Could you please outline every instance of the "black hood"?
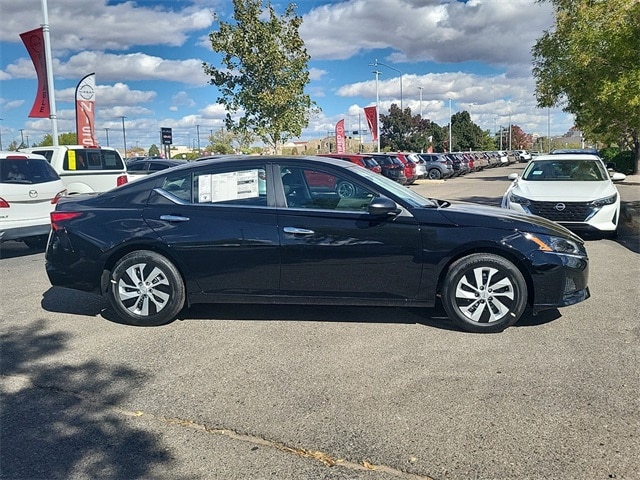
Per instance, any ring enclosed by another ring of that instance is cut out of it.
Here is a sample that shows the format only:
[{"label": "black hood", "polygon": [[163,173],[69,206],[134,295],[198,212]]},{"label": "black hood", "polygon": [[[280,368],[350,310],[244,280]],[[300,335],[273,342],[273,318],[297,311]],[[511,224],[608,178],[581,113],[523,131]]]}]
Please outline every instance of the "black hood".
[{"label": "black hood", "polygon": [[534,233],[538,233],[570,238],[582,243],[579,237],[566,228],[550,220],[538,216],[519,213],[508,209],[474,204],[456,203],[449,206],[439,208],[439,212],[448,220],[456,225],[465,226],[503,229]]}]

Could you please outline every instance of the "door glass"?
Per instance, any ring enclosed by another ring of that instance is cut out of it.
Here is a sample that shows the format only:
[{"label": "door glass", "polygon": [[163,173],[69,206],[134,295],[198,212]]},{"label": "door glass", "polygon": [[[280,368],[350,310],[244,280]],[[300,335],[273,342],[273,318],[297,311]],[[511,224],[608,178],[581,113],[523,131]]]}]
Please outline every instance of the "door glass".
[{"label": "door glass", "polygon": [[281,167],[281,176],[288,208],[300,208],[324,210],[355,211],[367,212],[370,202],[377,195],[348,177],[340,174],[313,169],[297,167]]}]

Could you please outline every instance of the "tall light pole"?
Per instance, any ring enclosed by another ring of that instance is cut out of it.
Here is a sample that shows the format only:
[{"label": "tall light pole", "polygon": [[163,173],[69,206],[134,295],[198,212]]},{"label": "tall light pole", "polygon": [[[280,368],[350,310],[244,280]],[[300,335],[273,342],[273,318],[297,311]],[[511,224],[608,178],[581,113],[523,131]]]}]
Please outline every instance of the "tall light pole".
[{"label": "tall light pole", "polygon": [[512,148],[512,126],[511,111],[509,111],[509,149],[511,152]]},{"label": "tall light pole", "polygon": [[380,145],[379,122],[380,118],[379,111],[379,87],[378,89],[380,71],[375,70],[377,71],[373,71],[376,79],[376,129],[377,149],[377,153],[380,153]]},{"label": "tall light pole", "polygon": [[422,121],[423,113],[423,88],[425,87],[420,86],[416,87],[419,89],[420,94],[419,101],[420,118]]},{"label": "tall light pole", "polygon": [[125,123],[124,119],[128,117],[125,116],[121,116],[122,122],[123,139],[124,147],[124,155],[125,159],[127,155],[126,152],[126,138]]},{"label": "tall light pole", "polygon": [[197,147],[199,153],[200,151],[200,137],[199,126],[201,125],[196,125],[197,135]]},{"label": "tall light pole", "polygon": [[449,148],[449,152],[452,152],[452,104],[452,100],[450,96],[449,99]]},{"label": "tall light pole", "polygon": [[403,76],[402,72],[398,69],[385,64],[380,62],[379,63],[377,59],[376,58],[373,64],[369,64],[369,66],[383,66],[395,71],[399,73],[400,75],[399,79],[400,81],[400,108],[402,113],[403,111]]},{"label": "tall light pole", "polygon": [[105,128],[106,136],[106,144],[107,142],[106,146],[109,147],[109,128]]}]

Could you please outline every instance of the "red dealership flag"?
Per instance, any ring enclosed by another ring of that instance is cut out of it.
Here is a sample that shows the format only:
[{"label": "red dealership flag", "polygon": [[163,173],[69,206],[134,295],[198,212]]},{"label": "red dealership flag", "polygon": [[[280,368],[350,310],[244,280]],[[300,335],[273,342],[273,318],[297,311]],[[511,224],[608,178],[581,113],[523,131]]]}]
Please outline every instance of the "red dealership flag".
[{"label": "red dealership flag", "polygon": [[78,144],[86,146],[97,146],[98,144],[95,134],[95,77],[95,73],[91,73],[82,78],[76,89],[76,131]]},{"label": "red dealership flag", "polygon": [[336,149],[336,153],[341,154],[346,153],[345,144],[345,137],[344,122],[344,118],[336,124],[335,131]]},{"label": "red dealership flag", "polygon": [[372,135],[372,140],[376,142],[378,134],[377,132],[378,124],[377,106],[372,106],[370,107],[365,107],[364,110],[366,119],[370,130]]},{"label": "red dealership flag", "polygon": [[44,39],[42,27],[20,34],[21,39],[26,47],[34,65],[36,71],[38,82],[38,88],[32,108],[28,116],[36,118],[50,118],[50,110],[49,95],[47,81],[47,64],[46,60]]}]

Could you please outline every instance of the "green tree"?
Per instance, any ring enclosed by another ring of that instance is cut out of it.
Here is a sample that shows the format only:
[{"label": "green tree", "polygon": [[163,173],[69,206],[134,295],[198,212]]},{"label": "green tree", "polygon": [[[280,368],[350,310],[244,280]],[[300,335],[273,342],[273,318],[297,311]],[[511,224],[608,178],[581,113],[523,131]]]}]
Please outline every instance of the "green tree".
[{"label": "green tree", "polygon": [[444,143],[446,138],[441,127],[428,119],[422,118],[418,115],[412,115],[411,108],[405,108],[403,112],[396,104],[392,104],[387,115],[380,114],[380,141],[381,149],[387,151],[401,151],[422,152],[427,151],[429,147],[433,147],[434,151],[444,151]]},{"label": "green tree", "polygon": [[[252,131],[264,142],[277,151],[286,140],[300,136],[303,128],[308,125],[310,116],[317,108],[308,95],[303,92],[310,80],[308,69],[309,56],[298,31],[303,19],[295,13],[296,4],[289,4],[282,16],[278,17],[271,3],[263,10],[263,0],[233,0],[235,25],[220,21],[219,30],[209,34],[213,51],[223,54],[223,69],[203,62],[204,73],[211,77],[209,84],[218,87],[220,95],[216,101],[227,108],[226,127],[237,133]],[[231,117],[237,114],[241,115],[237,121]]]},{"label": "green tree", "polygon": [[380,114],[380,145],[382,150],[391,151],[400,151],[413,150],[408,145],[414,142],[412,137],[416,134],[419,121],[418,117],[412,117],[409,107],[403,111],[399,108],[397,104],[391,104],[388,115]]},{"label": "green tree", "polygon": [[[77,145],[77,137],[76,133],[70,132],[65,133],[58,134],[58,145]],[[39,144],[35,145],[39,147],[46,146],[53,146],[53,138],[51,134],[45,134],[42,141]]]},{"label": "green tree", "polygon": [[484,133],[480,127],[472,121],[468,111],[462,111],[453,115],[451,120],[452,130],[452,151],[460,151],[479,150],[482,144],[482,140]]},{"label": "green tree", "polygon": [[160,151],[157,145],[153,144],[149,147],[148,154],[150,156],[158,156],[160,153]]},{"label": "green tree", "polygon": [[577,127],[584,132],[586,138],[607,143],[615,143],[634,152],[635,160],[635,172],[639,171],[640,164],[640,4],[637,0],[537,0],[552,3],[555,8],[556,18],[555,31],[545,31],[533,48],[533,71],[536,81],[536,95],[539,108],[562,104],[565,111],[575,114]]}]

